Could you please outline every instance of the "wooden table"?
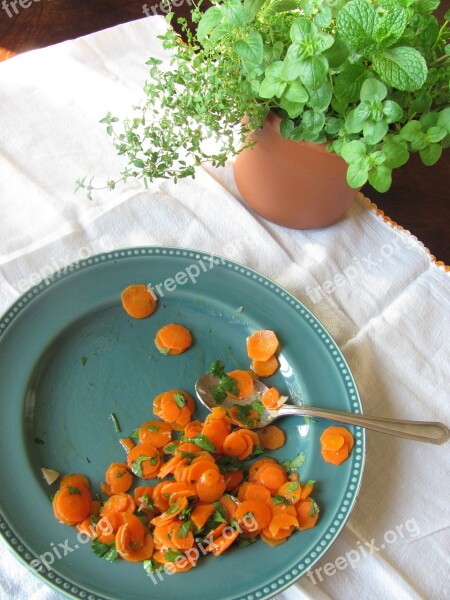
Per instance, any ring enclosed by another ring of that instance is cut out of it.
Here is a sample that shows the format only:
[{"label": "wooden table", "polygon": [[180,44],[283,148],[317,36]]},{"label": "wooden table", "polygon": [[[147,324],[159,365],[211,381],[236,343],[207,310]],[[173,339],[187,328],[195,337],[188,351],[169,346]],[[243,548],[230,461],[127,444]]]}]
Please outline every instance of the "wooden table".
[{"label": "wooden table", "polygon": [[[46,46],[77,37],[122,23],[156,14],[162,15],[166,10],[165,4],[152,1],[146,4],[138,0],[0,0],[0,61],[25,51]],[[408,164],[396,171],[391,189],[386,194],[380,194],[367,185],[362,190],[385,214],[418,237],[438,260],[450,265],[450,236],[448,232],[450,221],[450,152],[448,149],[437,165],[430,168],[423,165],[417,155],[413,155]],[[178,7],[174,9],[178,15],[188,16],[191,0],[177,0]],[[443,15],[449,4],[448,0],[444,0],[438,14]]]}]

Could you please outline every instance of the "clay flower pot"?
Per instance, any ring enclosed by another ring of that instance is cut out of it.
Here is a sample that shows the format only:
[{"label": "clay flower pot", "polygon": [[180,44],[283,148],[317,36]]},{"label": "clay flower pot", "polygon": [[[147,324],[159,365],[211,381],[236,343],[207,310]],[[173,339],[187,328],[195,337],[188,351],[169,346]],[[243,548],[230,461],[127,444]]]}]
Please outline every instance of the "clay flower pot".
[{"label": "clay flower pot", "polygon": [[292,228],[303,229],[322,227],[332,224],[341,217],[358,192],[346,183],[347,163],[338,155],[326,152],[326,144],[315,144],[308,142],[296,142],[282,138],[279,132],[280,117],[270,112],[263,128],[251,135],[258,142],[253,148],[244,150],[237,156],[235,164],[235,179],[239,192],[248,205],[265,218],[277,224]]}]

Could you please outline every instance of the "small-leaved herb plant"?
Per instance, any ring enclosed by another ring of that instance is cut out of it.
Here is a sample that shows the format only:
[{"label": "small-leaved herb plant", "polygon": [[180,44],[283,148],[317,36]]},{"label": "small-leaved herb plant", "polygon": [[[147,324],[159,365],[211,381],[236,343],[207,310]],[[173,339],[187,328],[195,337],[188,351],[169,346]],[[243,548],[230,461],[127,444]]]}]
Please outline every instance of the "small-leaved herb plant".
[{"label": "small-leaved herb plant", "polygon": [[[173,179],[194,176],[196,167],[206,162],[222,167],[227,159],[250,145],[248,134],[262,126],[269,110],[280,114],[280,135],[293,140],[328,144],[328,149],[343,157],[348,164],[347,181],[356,189],[368,182],[381,193],[390,188],[392,170],[406,163],[411,152],[418,152],[424,164],[433,166],[450,142],[449,76],[450,72],[449,10],[441,27],[433,13],[440,3],[435,0],[219,0],[203,14],[197,6],[191,14],[197,33],[191,33],[184,20],[178,20],[184,31],[183,39],[171,28],[161,37],[163,46],[173,54],[167,65],[153,57],[148,60],[149,76],[144,89],[146,100],[117,132],[117,118],[109,114],[103,120],[119,155],[127,156],[128,164],[117,180],[108,181],[107,187],[113,189],[117,182],[132,177],[143,179],[145,184],[158,178]],[[84,177],[76,185],[91,194],[94,185]]]}]

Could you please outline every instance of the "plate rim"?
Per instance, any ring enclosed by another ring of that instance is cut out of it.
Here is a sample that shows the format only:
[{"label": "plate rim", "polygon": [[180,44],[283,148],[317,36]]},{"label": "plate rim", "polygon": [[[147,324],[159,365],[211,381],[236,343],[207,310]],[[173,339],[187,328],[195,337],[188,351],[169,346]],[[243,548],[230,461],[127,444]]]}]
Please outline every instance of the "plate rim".
[{"label": "plate rim", "polygon": [[[341,350],[325,326],[302,302],[282,286],[263,274],[239,262],[224,257],[219,254],[190,248],[170,246],[132,246],[99,253],[70,263],[28,289],[11,304],[0,317],[0,345],[3,336],[20,313],[40,294],[76,272],[113,261],[131,258],[146,257],[190,258],[197,260],[210,260],[212,265],[226,267],[256,281],[284,299],[295,309],[299,309],[300,316],[314,328],[326,346],[333,346],[332,358],[341,373],[342,369],[346,369],[347,391],[352,391],[354,395],[351,411],[363,414],[362,404],[353,375]],[[236,600],[266,600],[281,592],[307,574],[335,542],[354,508],[360,492],[364,471],[366,455],[365,429],[357,427],[358,435],[357,441],[359,454],[357,467],[354,463],[348,480],[352,477],[352,497],[345,506],[342,502],[332,524],[317,543],[316,547],[272,581],[261,586],[255,585]],[[0,510],[0,535],[15,558],[44,583],[67,597],[94,600],[110,600],[109,596],[103,596],[84,588],[68,577],[49,571],[43,573],[30,565],[36,558],[10,527],[4,514]],[[321,542],[328,536],[332,537],[320,548]]]}]

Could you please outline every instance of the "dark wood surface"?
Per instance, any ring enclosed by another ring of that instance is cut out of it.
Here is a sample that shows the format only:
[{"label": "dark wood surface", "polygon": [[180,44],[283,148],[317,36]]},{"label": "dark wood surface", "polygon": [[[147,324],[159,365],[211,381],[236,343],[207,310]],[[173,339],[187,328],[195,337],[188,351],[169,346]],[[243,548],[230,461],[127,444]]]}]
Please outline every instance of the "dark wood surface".
[{"label": "dark wood surface", "polygon": [[[139,0],[5,0],[4,8],[0,8],[0,61],[20,53],[84,35],[122,23],[156,14],[164,15],[165,5],[151,0],[146,4]],[[408,164],[395,172],[393,185],[388,193],[380,194],[367,185],[361,191],[392,219],[418,237],[438,260],[450,265],[450,153],[448,149],[435,167],[424,167],[417,155],[412,156]],[[190,0],[178,0],[179,7],[174,9],[178,15],[188,16]],[[443,0],[439,14],[443,14],[450,4],[450,0]]]}]

